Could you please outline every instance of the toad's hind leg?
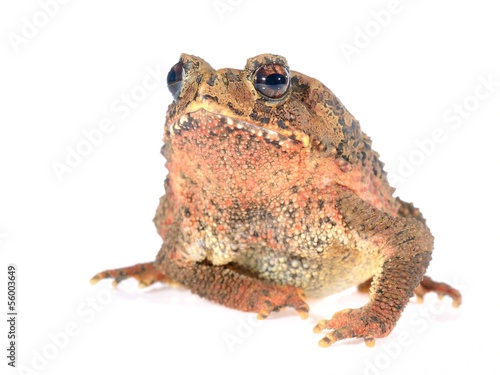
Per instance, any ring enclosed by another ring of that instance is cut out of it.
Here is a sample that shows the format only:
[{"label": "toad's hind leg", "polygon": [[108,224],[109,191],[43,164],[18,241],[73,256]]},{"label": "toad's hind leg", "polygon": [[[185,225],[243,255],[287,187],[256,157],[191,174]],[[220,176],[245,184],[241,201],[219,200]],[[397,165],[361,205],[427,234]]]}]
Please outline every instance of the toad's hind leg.
[{"label": "toad's hind leg", "polygon": [[[433,280],[428,276],[424,276],[421,282],[415,289],[414,293],[419,303],[423,302],[425,294],[433,292],[437,293],[438,296],[441,300],[444,296],[448,296],[452,298],[454,307],[459,307],[462,302],[462,297],[459,291],[448,284],[441,282],[437,282]],[[358,291],[365,293],[369,293],[373,279],[372,277],[364,282],[358,285]]]},{"label": "toad's hind leg", "polygon": [[155,266],[154,262],[138,264],[133,266],[103,271],[95,275],[90,281],[93,285],[103,279],[110,278],[114,279],[113,283],[115,286],[124,279],[130,278],[134,278],[139,281],[139,287],[146,287],[156,282],[171,283],[171,280]]},{"label": "toad's hind leg", "polygon": [[431,292],[436,292],[439,298],[441,299],[445,296],[448,296],[452,298],[454,307],[459,307],[462,302],[462,297],[460,292],[456,289],[445,283],[435,281],[425,275],[423,279],[417,287],[414,292],[419,302],[423,302],[424,295]]}]

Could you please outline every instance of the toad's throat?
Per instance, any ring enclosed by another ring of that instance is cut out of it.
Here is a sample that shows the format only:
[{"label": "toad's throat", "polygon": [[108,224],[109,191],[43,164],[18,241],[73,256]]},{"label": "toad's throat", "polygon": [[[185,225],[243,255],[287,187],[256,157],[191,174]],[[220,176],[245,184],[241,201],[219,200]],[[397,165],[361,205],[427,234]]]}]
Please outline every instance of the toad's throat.
[{"label": "toad's throat", "polygon": [[278,147],[296,146],[300,144],[304,147],[309,147],[309,137],[305,134],[301,132],[288,132],[291,134],[282,134],[282,132],[257,125],[252,123],[207,111],[203,109],[193,112],[185,114],[169,124],[166,129],[167,135],[171,137],[182,136],[187,132],[195,131],[203,133],[211,137],[218,137],[231,134],[237,131],[244,131],[249,133],[256,138],[260,138],[265,142]]},{"label": "toad's throat", "polygon": [[239,212],[243,207],[262,206],[269,203],[270,199],[280,195],[294,186],[304,184],[304,171],[309,160],[309,149],[300,141],[291,139],[275,131],[202,110],[186,114],[173,123],[167,123],[165,145],[163,150],[172,183],[177,196],[190,195],[186,199],[193,204],[202,207],[208,202],[216,202],[218,206],[227,208],[236,207]]}]

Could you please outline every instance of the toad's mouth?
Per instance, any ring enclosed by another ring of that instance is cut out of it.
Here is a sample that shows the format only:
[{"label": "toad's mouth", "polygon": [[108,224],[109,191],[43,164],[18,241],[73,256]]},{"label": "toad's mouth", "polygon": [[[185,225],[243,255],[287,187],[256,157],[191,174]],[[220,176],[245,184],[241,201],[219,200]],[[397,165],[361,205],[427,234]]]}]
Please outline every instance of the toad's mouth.
[{"label": "toad's mouth", "polygon": [[309,138],[306,134],[297,132],[285,134],[277,130],[261,126],[242,120],[210,112],[203,109],[185,114],[173,121],[168,123],[165,129],[167,137],[171,138],[186,135],[186,132],[191,132],[195,131],[200,133],[207,137],[218,137],[234,133],[238,131],[243,131],[249,133],[253,137],[262,139],[265,142],[278,147],[286,147],[300,145],[304,147],[309,147]]}]

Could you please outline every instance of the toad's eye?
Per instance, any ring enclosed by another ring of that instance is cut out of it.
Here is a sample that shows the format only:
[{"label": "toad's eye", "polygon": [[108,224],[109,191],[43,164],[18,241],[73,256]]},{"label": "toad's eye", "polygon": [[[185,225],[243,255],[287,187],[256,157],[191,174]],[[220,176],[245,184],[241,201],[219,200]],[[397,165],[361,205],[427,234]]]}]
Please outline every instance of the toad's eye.
[{"label": "toad's eye", "polygon": [[288,89],[290,84],[290,74],[287,68],[280,64],[267,64],[260,67],[254,72],[253,79],[253,84],[256,90],[265,97],[272,99],[278,99],[284,96]]},{"label": "toad's eye", "polygon": [[185,77],[185,72],[183,67],[183,63],[180,61],[174,65],[169,72],[166,79],[167,81],[169,91],[171,92],[175,100],[177,100],[182,87],[183,78]]}]

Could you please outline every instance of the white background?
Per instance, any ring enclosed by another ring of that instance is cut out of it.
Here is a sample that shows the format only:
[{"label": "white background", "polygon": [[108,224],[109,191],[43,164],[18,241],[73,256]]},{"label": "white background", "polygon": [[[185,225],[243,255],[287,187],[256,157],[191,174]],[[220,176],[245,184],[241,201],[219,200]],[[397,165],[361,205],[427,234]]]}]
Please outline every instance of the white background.
[{"label": "white background", "polygon": [[[377,17],[389,8],[390,1],[174,1],[73,1],[47,8],[44,1],[3,2],[0,11],[1,34],[0,231],[1,312],[6,310],[7,263],[18,266],[18,366],[25,366],[21,374],[133,374],[184,373],[253,374],[258,373],[319,374],[491,374],[498,371],[500,347],[498,336],[499,205],[498,156],[500,80],[500,22],[493,1],[401,1],[390,19]],[[253,316],[206,302],[184,290],[165,287],[142,291],[131,280],[112,293],[108,280],[92,287],[87,280],[100,270],[153,260],[161,244],[152,222],[166,173],[160,151],[165,110],[172,99],[162,77],[159,84],[149,76],[151,70],[166,74],[182,51],[201,56],[214,67],[243,68],[247,58],[266,51],[286,56],[292,69],[316,77],[331,88],[361,123],[388,168],[398,188],[396,194],[420,207],[437,241],[428,274],[461,288],[465,303],[456,311],[448,298],[440,303],[431,295],[423,306],[411,301],[393,333],[370,350],[360,340],[350,340],[322,350],[316,343],[322,337],[311,332],[315,323],[341,309],[362,305],[368,298],[353,290],[310,303],[313,313],[303,322],[292,311],[275,314],[255,329],[245,324],[256,322]],[[75,149],[86,139],[83,132],[95,129],[108,118],[113,129],[59,180],[52,163],[65,163],[69,148]],[[7,323],[0,330],[0,372],[16,374],[6,365]],[[124,94],[139,99],[128,113],[117,110]],[[453,122],[442,117],[462,105],[467,110]],[[341,44],[360,48],[347,59]],[[441,143],[423,142],[441,129]],[[488,89],[481,87],[474,98],[481,79],[496,82]],[[372,33],[362,47],[360,30]],[[418,142],[427,144],[427,155],[419,151]],[[74,336],[62,339],[67,328]],[[50,339],[58,336],[60,349]],[[140,88],[146,78],[148,89]]]}]

